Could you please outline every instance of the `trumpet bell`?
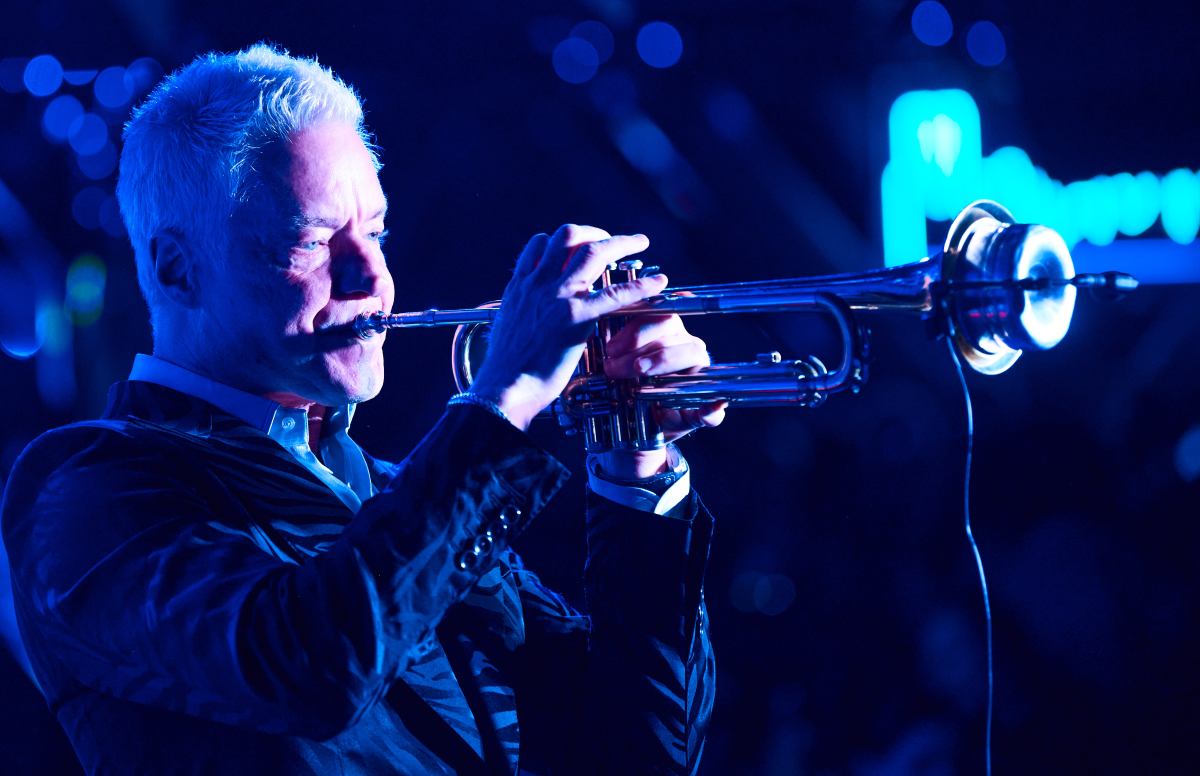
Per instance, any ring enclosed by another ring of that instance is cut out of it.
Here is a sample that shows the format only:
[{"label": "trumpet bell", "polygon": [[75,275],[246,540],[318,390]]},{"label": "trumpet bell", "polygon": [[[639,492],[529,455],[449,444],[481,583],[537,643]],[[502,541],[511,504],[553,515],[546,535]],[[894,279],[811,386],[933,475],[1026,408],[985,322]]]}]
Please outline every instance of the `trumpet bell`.
[{"label": "trumpet bell", "polygon": [[1056,232],[1042,225],[1016,224],[1010,212],[995,202],[980,200],[966,207],[951,225],[944,245],[941,274],[946,289],[941,303],[945,305],[950,332],[962,357],[974,370],[984,374],[998,374],[1010,368],[1024,349],[1047,350],[1058,344],[1067,333],[1072,318],[1077,290],[1070,282],[1076,275],[1068,247]]}]

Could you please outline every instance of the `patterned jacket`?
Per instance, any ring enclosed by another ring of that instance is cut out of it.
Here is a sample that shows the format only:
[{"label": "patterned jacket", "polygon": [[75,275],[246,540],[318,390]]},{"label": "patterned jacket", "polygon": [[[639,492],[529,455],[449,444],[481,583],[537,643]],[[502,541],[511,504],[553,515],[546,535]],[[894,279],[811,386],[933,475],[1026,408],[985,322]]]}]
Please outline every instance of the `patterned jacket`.
[{"label": "patterned jacket", "polygon": [[370,461],[379,493],[356,515],[270,437],[200,400],[147,382],[116,383],[103,418],[50,431],[31,444],[14,467],[2,510],[21,634],[46,697],[88,773],[341,774],[555,773],[691,773],[697,769],[713,699],[713,666],[701,590],[713,521],[694,494],[671,516],[655,516],[589,496],[586,617],[544,586],[508,545],[565,482],[567,471],[511,425],[474,406],[453,406],[401,464]]}]

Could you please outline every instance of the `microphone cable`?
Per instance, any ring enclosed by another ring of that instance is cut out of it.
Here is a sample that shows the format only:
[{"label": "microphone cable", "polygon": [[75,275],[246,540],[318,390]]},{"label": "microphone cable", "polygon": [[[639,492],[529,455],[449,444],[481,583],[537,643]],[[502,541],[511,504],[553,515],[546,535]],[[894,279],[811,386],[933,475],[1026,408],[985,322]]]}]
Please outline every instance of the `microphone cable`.
[{"label": "microphone cable", "polygon": [[974,420],[972,400],[955,342],[955,329],[951,322],[946,340],[962,390],[966,415],[966,451],[963,484],[963,508],[965,533],[976,564],[983,600],[986,626],[987,686],[985,744],[985,776],[991,776],[991,749],[994,697],[994,670],[993,627],[987,581],[981,556],[971,527],[970,496],[970,483],[972,470],[974,438]]}]

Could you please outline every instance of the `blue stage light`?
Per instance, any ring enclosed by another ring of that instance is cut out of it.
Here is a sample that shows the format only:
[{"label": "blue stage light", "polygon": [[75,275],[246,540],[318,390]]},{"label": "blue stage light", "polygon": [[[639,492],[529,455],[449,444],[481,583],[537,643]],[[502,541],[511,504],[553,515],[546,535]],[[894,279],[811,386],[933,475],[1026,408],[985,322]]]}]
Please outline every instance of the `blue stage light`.
[{"label": "blue stage light", "polygon": [[24,69],[23,80],[25,87],[32,95],[42,97],[51,95],[61,87],[63,79],[63,68],[57,59],[51,55],[40,55],[31,59]]},{"label": "blue stage light", "polygon": [[93,254],[82,254],[72,261],[67,270],[66,281],[65,307],[76,327],[90,325],[98,320],[103,309],[106,280],[106,266],[100,258]]},{"label": "blue stage light", "polygon": [[148,57],[142,57],[131,63],[126,70],[126,77],[133,94],[140,95],[147,91],[159,81],[163,74],[163,69],[156,59]]},{"label": "blue stage light", "polygon": [[628,121],[618,127],[615,138],[619,149],[631,164],[644,173],[651,175],[660,175],[665,173],[675,159],[675,151],[670,140],[657,125],[647,118],[640,116]]},{"label": "blue stage light", "polygon": [[992,67],[1000,64],[1006,56],[1006,46],[1003,34],[996,25],[989,21],[981,21],[972,25],[967,32],[966,41],[966,46],[968,53],[974,61],[983,66]]},{"label": "blue stage light", "polygon": [[1161,217],[1164,230],[1171,239],[1180,244],[1188,244],[1195,240],[1200,224],[1200,178],[1189,169],[1177,169],[1168,173],[1161,181],[1161,194],[1162,198]]},{"label": "blue stage light", "polygon": [[98,70],[92,69],[85,69],[83,70],[65,70],[63,74],[63,80],[67,83],[74,86],[82,86],[92,81],[97,75]]},{"label": "blue stage light", "polygon": [[591,44],[596,51],[600,64],[607,62],[612,56],[614,48],[614,36],[607,26],[600,22],[589,20],[577,24],[571,31],[570,36],[579,38]]},{"label": "blue stage light", "polygon": [[555,48],[552,57],[552,64],[556,73],[562,80],[572,84],[585,83],[595,76],[599,65],[599,57],[596,50],[591,43],[580,38],[570,37],[560,42]]},{"label": "blue stage light", "polygon": [[[987,157],[982,156],[980,119],[973,98],[963,90],[913,91],[896,98],[889,115],[889,159],[880,178],[885,262],[888,266],[907,263],[929,254],[927,221],[947,221],[972,200],[986,198],[1002,202],[1019,222],[1043,223],[1059,232],[1078,254],[1076,265],[1079,272],[1095,271],[1090,261],[1102,270],[1113,269],[1135,273],[1148,282],[1195,282],[1200,279],[1200,258],[1190,246],[1200,230],[1200,175],[1189,169],[1176,169],[1160,179],[1150,172],[1103,175],[1064,184],[1034,165],[1024,150],[1003,146]],[[1159,218],[1169,239],[1118,241],[1117,235],[1143,235]]]},{"label": "blue stage light", "polygon": [[92,180],[103,180],[112,174],[116,168],[118,157],[116,150],[111,142],[105,142],[99,151],[93,154],[77,156],[77,162],[80,170],[84,176]]},{"label": "blue stage light", "polygon": [[93,87],[97,102],[106,108],[119,109],[127,106],[133,97],[132,79],[127,75],[127,71],[121,67],[109,67],[100,72],[96,77]]},{"label": "blue stage light", "polygon": [[645,25],[639,30],[636,41],[637,50],[642,60],[650,66],[661,69],[670,67],[676,64],[682,56],[683,48],[682,37],[676,28],[667,22],[655,21]]},{"label": "blue stage light", "polygon": [[951,38],[953,34],[953,23],[949,13],[943,5],[935,0],[926,0],[917,5],[912,12],[911,21],[912,31],[919,41],[927,45],[937,47],[946,44]]},{"label": "blue stage light", "polygon": [[76,120],[80,118],[84,112],[83,106],[78,99],[71,95],[60,95],[48,103],[43,114],[42,125],[46,137],[53,142],[61,143],[67,140],[70,129]]},{"label": "blue stage light", "polygon": [[68,136],[71,147],[80,155],[88,155],[98,153],[108,140],[108,128],[104,121],[94,113],[85,113],[76,119],[69,129]]}]

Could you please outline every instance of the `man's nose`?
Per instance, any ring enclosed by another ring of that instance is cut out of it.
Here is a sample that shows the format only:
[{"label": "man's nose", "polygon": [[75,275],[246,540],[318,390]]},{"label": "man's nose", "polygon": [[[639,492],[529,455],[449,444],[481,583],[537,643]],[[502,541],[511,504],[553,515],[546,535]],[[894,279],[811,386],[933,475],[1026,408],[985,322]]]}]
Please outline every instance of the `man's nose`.
[{"label": "man's nose", "polygon": [[335,295],[347,298],[358,298],[381,297],[390,279],[390,274],[379,246],[367,240],[359,238],[345,240],[334,262],[334,273],[333,282]]}]

